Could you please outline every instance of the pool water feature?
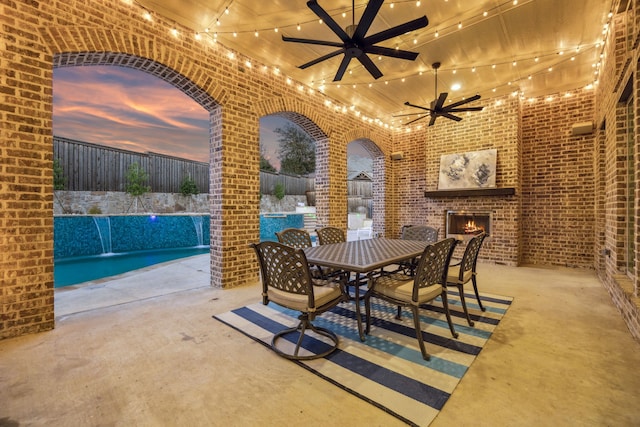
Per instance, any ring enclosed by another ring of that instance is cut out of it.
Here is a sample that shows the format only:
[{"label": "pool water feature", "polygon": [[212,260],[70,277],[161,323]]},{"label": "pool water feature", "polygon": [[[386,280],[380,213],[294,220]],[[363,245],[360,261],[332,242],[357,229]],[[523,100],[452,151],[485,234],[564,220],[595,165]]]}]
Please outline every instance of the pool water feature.
[{"label": "pool water feature", "polygon": [[207,253],[209,249],[209,229],[210,219],[208,215],[129,215],[103,216],[66,215],[54,217],[54,287],[66,286],[113,275],[167,261],[184,257]]},{"label": "pool water feature", "polygon": [[[210,241],[209,231],[210,219],[208,215],[63,215],[54,217],[54,287],[63,287],[111,276],[163,262],[189,256],[208,253]],[[287,212],[260,214],[260,241],[277,241],[276,232],[289,228],[304,228],[310,215],[315,223],[315,214]],[[313,242],[316,235],[312,235]]]}]

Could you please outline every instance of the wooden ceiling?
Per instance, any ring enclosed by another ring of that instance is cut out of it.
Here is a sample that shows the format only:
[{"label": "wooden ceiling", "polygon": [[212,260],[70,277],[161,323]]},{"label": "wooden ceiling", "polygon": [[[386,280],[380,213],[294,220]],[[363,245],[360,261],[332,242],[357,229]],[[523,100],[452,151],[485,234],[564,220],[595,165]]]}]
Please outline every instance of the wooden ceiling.
[{"label": "wooden ceiling", "polygon": [[[483,99],[515,93],[526,98],[552,94],[593,84],[598,78],[597,72],[612,4],[609,0],[425,0],[385,1],[370,28],[369,35],[423,16],[429,20],[429,26],[378,44],[420,53],[415,61],[384,57],[371,57],[384,76],[375,79],[354,59],[340,82],[333,81],[341,60],[340,55],[303,70],[299,66],[336,49],[332,47],[283,42],[282,35],[300,38],[339,41],[337,37],[307,6],[305,0],[134,0],[142,7],[188,28],[206,38],[215,37],[218,42],[263,64],[274,67],[293,79],[323,92],[332,98],[392,125],[400,125],[412,118],[392,116],[417,112],[403,102],[426,106],[437,97],[432,63],[440,61],[437,92],[449,92],[448,102],[456,102],[479,93]],[[367,2],[342,0],[318,0],[319,5],[343,28],[358,22]],[[454,84],[461,85],[458,90],[451,89]]]}]

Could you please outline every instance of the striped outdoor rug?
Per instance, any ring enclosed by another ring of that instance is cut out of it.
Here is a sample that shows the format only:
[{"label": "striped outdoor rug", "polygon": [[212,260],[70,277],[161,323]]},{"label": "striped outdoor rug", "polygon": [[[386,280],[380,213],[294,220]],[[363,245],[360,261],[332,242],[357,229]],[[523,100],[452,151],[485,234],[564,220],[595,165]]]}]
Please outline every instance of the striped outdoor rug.
[{"label": "striped outdoor rug", "polygon": [[[452,339],[439,299],[421,310],[422,332],[431,361],[423,361],[414,331],[411,310],[404,310],[402,322],[395,319],[396,307],[377,299],[372,299],[372,328],[364,343],[359,340],[353,302],[344,303],[317,317],[313,324],[331,329],[339,335],[339,348],[327,357],[309,361],[294,362],[325,379],[411,425],[428,426],[444,405],[465,373],[487,341],[512,302],[512,298],[480,293],[486,312],[479,311],[474,294],[464,294],[475,326],[468,327],[456,292],[449,292],[449,302],[459,339]],[[298,323],[298,313],[272,304],[267,306],[257,303],[213,317],[266,346],[270,345],[273,333]],[[309,338],[304,346],[307,352],[320,352],[327,344],[317,339]]]}]

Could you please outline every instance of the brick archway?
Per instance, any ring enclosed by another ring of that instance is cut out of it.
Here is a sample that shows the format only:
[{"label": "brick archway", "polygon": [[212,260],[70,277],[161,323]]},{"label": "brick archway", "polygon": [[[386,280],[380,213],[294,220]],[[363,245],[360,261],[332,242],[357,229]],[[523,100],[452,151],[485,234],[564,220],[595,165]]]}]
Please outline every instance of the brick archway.
[{"label": "brick archway", "polygon": [[318,128],[327,162],[321,179],[323,204],[328,223],[346,225],[346,204],[330,202],[346,195],[346,143],[353,139],[344,137],[350,129],[373,128],[382,133],[381,139],[370,137],[385,152],[391,148],[393,136],[390,130],[378,129],[380,124],[366,121],[318,91],[300,89],[303,85],[293,84],[290,78],[271,68],[211,40],[194,38],[191,30],[159,16],[151,20],[140,19],[138,5],[119,1],[92,2],[81,0],[77,6],[64,11],[43,2],[13,3],[6,5],[11,17],[2,28],[6,70],[3,80],[2,137],[3,157],[0,167],[0,203],[3,213],[0,219],[0,251],[4,255],[0,272],[4,314],[0,318],[0,339],[54,328],[53,269],[53,190],[51,173],[53,161],[52,111],[52,68],[76,65],[116,65],[139,69],[155,75],[179,88],[210,112],[211,214],[211,286],[226,288],[258,282],[258,266],[249,243],[259,238],[259,117],[268,113],[291,111],[304,116]]},{"label": "brick archway", "polygon": [[[322,115],[308,104],[293,98],[277,97],[256,103],[255,110],[259,116],[276,115],[286,118],[299,126],[317,142],[316,155],[317,166],[316,171],[316,205],[319,223],[347,228],[347,209],[346,204],[342,203],[347,193],[345,176],[347,176],[346,163],[346,147],[351,141],[362,140],[374,159],[374,179],[373,183],[374,195],[373,204],[375,231],[384,233],[385,227],[385,203],[386,173],[387,167],[385,154],[374,141],[378,140],[385,141],[385,136],[364,127],[357,127],[344,132],[330,131],[334,126],[327,120],[326,115]],[[342,149],[337,151],[336,146]]]},{"label": "brick archway", "polygon": [[[236,248],[248,260],[253,256],[248,249],[234,247],[230,249],[226,236],[234,232],[224,225],[227,212],[222,210],[228,196],[222,188],[227,167],[224,161],[234,157],[222,140],[231,138],[249,141],[258,133],[249,125],[238,130],[237,134],[251,136],[222,135],[222,123],[230,119],[226,116],[230,110],[223,111],[222,105],[233,104],[233,113],[251,117],[251,113],[247,106],[236,102],[224,86],[226,82],[210,77],[220,72],[215,67],[223,65],[194,60],[203,48],[189,40],[158,39],[153,37],[101,28],[73,27],[41,27],[41,37],[52,51],[51,62],[54,67],[104,65],[120,66],[139,70],[155,76],[172,85],[187,95],[209,112],[210,179],[211,251],[211,285],[215,287],[231,287],[241,284],[258,272],[255,266],[239,266],[230,261]],[[260,183],[256,173],[255,182]],[[45,85],[52,86],[50,80]]]}]

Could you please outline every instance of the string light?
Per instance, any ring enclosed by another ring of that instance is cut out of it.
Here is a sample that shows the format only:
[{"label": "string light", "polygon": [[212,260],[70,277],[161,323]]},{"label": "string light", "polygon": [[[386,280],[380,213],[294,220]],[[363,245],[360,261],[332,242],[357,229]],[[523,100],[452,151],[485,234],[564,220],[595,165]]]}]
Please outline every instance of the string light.
[{"label": "string light", "polygon": [[[152,21],[152,14],[142,6],[135,0],[131,1],[136,4],[143,10],[142,14],[143,20]],[[600,58],[604,58],[604,42],[599,40],[593,45],[597,49],[603,48],[600,54]],[[610,29],[609,22],[603,26],[602,33],[606,36]],[[231,34],[235,37],[247,31],[223,32],[220,34]],[[465,27],[475,24],[479,22],[474,22],[473,18],[465,20]],[[279,28],[292,27],[295,26],[299,32],[302,24],[298,23],[294,25],[286,25]],[[175,37],[179,36],[179,31],[175,27],[170,30],[171,34]],[[504,8],[504,3],[489,10],[498,9],[502,14],[506,10],[500,10],[501,7]],[[194,36],[196,40],[201,40],[202,36],[201,32],[196,32]],[[592,65],[595,68],[594,75],[597,75],[600,71],[596,68],[601,65],[598,63]],[[258,29],[254,30],[254,37],[259,37],[259,31],[262,31],[266,29]],[[440,37],[440,29],[436,29],[434,33],[435,37]],[[406,76],[393,79],[394,80],[400,80],[404,82],[406,78],[412,76]],[[230,14],[228,5],[223,12],[226,16]],[[579,53],[584,46],[576,46],[575,52]],[[235,54],[231,51],[228,55],[230,59],[235,59]],[[489,11],[484,11],[480,16],[485,17],[489,16]],[[210,35],[209,27],[203,29],[204,34]],[[220,17],[216,18],[216,26],[221,26]],[[463,22],[459,21],[457,25],[458,30],[462,28]],[[565,60],[576,61],[576,56],[572,56]],[[565,53],[561,50],[555,53],[561,56]],[[512,3],[514,7],[518,5],[518,1],[514,0]],[[280,32],[278,27],[274,27],[273,30],[276,33]],[[539,62],[540,57],[535,57],[534,59],[535,63]],[[417,44],[418,40],[417,38],[413,38],[413,44]],[[511,62],[513,66],[517,66],[517,61],[515,60]],[[214,40],[217,38],[218,32],[215,32],[213,36]],[[547,71],[552,73],[553,67],[548,67]],[[476,72],[476,67],[472,67],[470,72]],[[613,13],[609,12],[609,19],[613,18]],[[530,80],[536,74],[526,76]],[[386,80],[383,84],[388,85],[391,80]],[[420,6],[421,2],[418,0],[416,2],[416,6]],[[356,88],[359,84],[354,83],[351,87]],[[251,63],[247,60],[247,66],[251,68]],[[274,73],[278,74],[279,72],[276,66]],[[317,21],[322,24],[324,20],[321,19]],[[526,58],[518,58],[522,61],[526,61]],[[513,85],[511,81],[507,83],[508,86]],[[491,67],[495,69],[496,64],[492,64]],[[391,3],[390,7],[394,8],[394,3]],[[342,12],[343,17],[345,17],[347,13]],[[419,71],[418,75],[422,75],[423,71]],[[368,87],[372,87],[372,83],[368,83]],[[491,90],[496,93],[496,87]],[[382,60],[381,55],[377,59]],[[324,89],[325,85],[323,82],[322,88]],[[399,49],[398,44],[395,49]],[[454,74],[458,70],[453,70]],[[337,88],[341,87],[338,83]],[[444,30],[445,30],[450,27],[445,27]],[[315,91],[311,90],[311,94]],[[548,56],[547,54],[542,56]]]}]

